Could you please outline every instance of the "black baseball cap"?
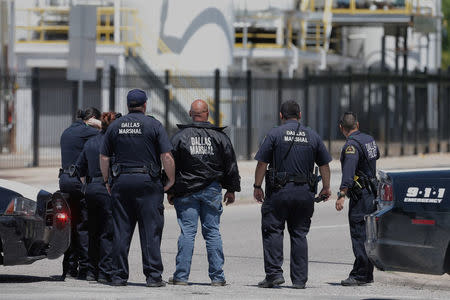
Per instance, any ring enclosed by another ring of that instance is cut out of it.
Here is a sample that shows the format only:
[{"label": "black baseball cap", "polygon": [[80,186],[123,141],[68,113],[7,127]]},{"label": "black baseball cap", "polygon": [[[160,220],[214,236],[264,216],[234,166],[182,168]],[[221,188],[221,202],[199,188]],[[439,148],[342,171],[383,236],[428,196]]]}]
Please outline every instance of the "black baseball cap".
[{"label": "black baseball cap", "polygon": [[138,107],[143,105],[147,100],[148,99],[146,94],[145,91],[144,91],[140,89],[133,89],[129,91],[127,95],[127,103],[128,107]]}]

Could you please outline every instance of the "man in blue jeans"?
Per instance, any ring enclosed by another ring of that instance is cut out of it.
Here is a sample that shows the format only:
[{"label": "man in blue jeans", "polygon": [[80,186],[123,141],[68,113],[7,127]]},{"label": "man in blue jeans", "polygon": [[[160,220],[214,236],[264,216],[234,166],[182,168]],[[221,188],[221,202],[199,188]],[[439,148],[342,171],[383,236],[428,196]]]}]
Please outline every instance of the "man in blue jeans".
[{"label": "man in blue jeans", "polygon": [[168,192],[169,203],[174,204],[177,214],[177,218],[181,231],[178,243],[178,251],[176,259],[176,269],[173,277],[169,278],[169,283],[176,285],[187,285],[189,277],[195,238],[197,231],[198,218],[200,218],[202,229],[202,234],[205,240],[208,256],[209,267],[208,271],[212,286],[224,286],[226,282],[223,270],[224,259],[221,236],[219,231],[220,219],[223,210],[222,203],[222,188],[227,190],[223,198],[226,205],[233,203],[235,199],[235,192],[240,192],[240,178],[235,155],[231,142],[228,137],[223,131],[224,127],[215,126],[208,121],[209,112],[207,103],[202,100],[197,100],[192,103],[190,113],[193,123],[186,125],[178,125],[180,131],[172,137],[173,153],[176,166],[175,184]]}]

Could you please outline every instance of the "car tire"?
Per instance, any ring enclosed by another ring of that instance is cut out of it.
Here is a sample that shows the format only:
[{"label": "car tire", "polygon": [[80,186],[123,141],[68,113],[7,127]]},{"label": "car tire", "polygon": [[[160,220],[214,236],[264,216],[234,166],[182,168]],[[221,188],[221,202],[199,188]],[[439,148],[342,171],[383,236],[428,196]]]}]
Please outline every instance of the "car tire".
[{"label": "car tire", "polygon": [[445,256],[444,261],[444,272],[445,272],[450,275],[450,241],[447,247]]},{"label": "car tire", "polygon": [[0,238],[0,265],[3,265],[3,255],[2,240],[0,236]]}]

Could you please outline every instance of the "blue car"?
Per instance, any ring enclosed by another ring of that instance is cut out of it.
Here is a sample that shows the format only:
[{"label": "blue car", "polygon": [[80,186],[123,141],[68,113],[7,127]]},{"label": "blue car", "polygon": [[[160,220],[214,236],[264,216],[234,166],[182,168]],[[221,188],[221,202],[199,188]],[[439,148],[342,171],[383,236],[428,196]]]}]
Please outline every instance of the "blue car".
[{"label": "blue car", "polygon": [[430,170],[379,171],[379,177],[378,210],[370,215],[366,216],[366,227],[367,237],[365,245],[367,254],[377,269],[441,275],[450,271],[450,169],[435,169]]},{"label": "blue car", "polygon": [[0,179],[0,265],[13,265],[30,264],[37,260],[45,258],[51,259],[55,259],[61,256],[69,248],[71,231],[70,222],[70,211],[65,196],[58,192],[53,194],[21,183]]}]

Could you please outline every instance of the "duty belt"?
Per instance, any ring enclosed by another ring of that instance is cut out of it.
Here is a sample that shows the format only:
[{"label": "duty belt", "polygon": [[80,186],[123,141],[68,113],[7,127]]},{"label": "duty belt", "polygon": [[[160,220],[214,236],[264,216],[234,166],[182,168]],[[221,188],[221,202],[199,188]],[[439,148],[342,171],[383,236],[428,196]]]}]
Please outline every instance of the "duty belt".
[{"label": "duty belt", "polygon": [[89,184],[90,183],[103,183],[104,181],[103,177],[101,176],[97,177],[94,177],[90,178]]},{"label": "duty belt", "polygon": [[292,174],[285,172],[277,172],[275,176],[276,181],[287,183],[289,182],[293,182],[297,184],[305,184],[309,182],[307,177],[305,175],[301,174]]},{"label": "duty belt", "polygon": [[59,171],[59,177],[63,174],[67,174],[71,177],[75,177],[77,174],[77,170],[75,166],[73,165],[69,166],[71,167],[65,168],[60,168]]},{"label": "duty belt", "polygon": [[153,174],[152,170],[145,166],[141,167],[129,167],[118,165],[113,165],[112,170],[113,177],[117,177],[121,174],[148,174],[153,177],[155,177],[158,175]]}]

